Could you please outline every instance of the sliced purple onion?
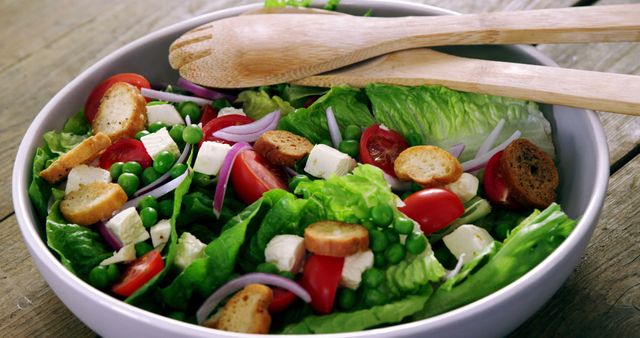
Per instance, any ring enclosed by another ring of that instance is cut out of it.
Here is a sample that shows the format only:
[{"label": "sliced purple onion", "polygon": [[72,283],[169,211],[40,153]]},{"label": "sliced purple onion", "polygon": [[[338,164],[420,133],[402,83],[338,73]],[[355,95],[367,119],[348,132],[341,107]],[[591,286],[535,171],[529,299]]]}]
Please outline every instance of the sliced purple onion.
[{"label": "sliced purple onion", "polygon": [[337,150],[342,139],[340,130],[336,120],[335,115],[331,107],[326,109],[326,114],[328,127],[332,143]]},{"label": "sliced purple onion", "polygon": [[290,291],[307,303],[311,302],[311,296],[305,289],[294,281],[278,275],[263,273],[249,273],[230,281],[216,290],[213,294],[209,296],[196,312],[196,316],[198,324],[202,324],[208,317],[213,310],[218,306],[220,302],[228,296],[242,289],[249,284],[264,284],[281,288]]},{"label": "sliced purple onion", "polygon": [[178,86],[192,93],[196,96],[207,99],[214,100],[223,98],[231,101],[235,100],[235,96],[216,91],[196,84],[189,81],[183,78],[179,78],[177,82]]},{"label": "sliced purple onion", "polygon": [[219,218],[223,203],[227,185],[232,167],[235,160],[238,154],[242,151],[251,147],[248,143],[244,142],[240,142],[233,145],[225,157],[224,161],[218,175],[218,180],[216,186],[214,197],[213,208],[214,213],[217,218]]},{"label": "sliced purple onion", "polygon": [[299,173],[292,168],[288,167],[285,166],[284,169],[287,174],[291,177],[294,177],[300,175]]},{"label": "sliced purple onion", "polygon": [[151,196],[157,199],[165,195],[174,190],[182,183],[189,173],[190,169],[189,169],[178,177],[148,192],[143,195],[135,197],[124,204],[124,206],[119,210],[123,210],[132,207],[136,207],[141,199],[147,196]]},{"label": "sliced purple onion", "polygon": [[459,158],[462,153],[463,153],[465,148],[465,144],[464,143],[461,143],[457,144],[448,149],[448,152],[452,154],[454,157]]},{"label": "sliced purple onion", "polygon": [[213,133],[213,136],[229,141],[236,142],[254,142],[263,134],[267,131],[276,129],[280,116],[280,111],[278,110],[267,115],[261,119],[249,124],[237,126],[232,126],[224,128]]},{"label": "sliced purple onion", "polygon": [[[135,192],[132,197],[137,197],[143,195],[160,185],[164,183],[169,179],[171,175],[170,170],[151,183]],[[189,153],[191,148],[191,144],[186,144],[182,152],[176,162],[176,163],[184,163]],[[187,118],[188,120],[188,115]]]},{"label": "sliced purple onion", "polygon": [[496,153],[500,151],[505,149],[509,144],[515,140],[520,137],[521,133],[518,129],[506,140],[499,145],[484,154],[480,157],[462,163],[463,170],[466,172],[472,172],[484,168],[491,157]]},{"label": "sliced purple onion", "polygon": [[501,118],[495,127],[490,133],[482,144],[479,148],[474,158],[478,158],[483,155],[488,151],[489,151],[496,141],[505,124],[505,120]]},{"label": "sliced purple onion", "polygon": [[384,172],[383,171],[384,178],[387,182],[391,188],[392,190],[401,192],[408,191],[411,187],[411,182],[405,181],[403,181]]},{"label": "sliced purple onion", "polygon": [[107,243],[110,246],[116,251],[120,250],[123,246],[122,244],[116,236],[107,228],[106,223],[107,222],[99,221],[96,224],[97,228],[99,232]]},{"label": "sliced purple onion", "polygon": [[144,97],[156,99],[164,101],[173,102],[183,102],[190,101],[202,106],[212,104],[213,101],[197,97],[182,95],[144,88],[141,88],[141,92]]},{"label": "sliced purple onion", "polygon": [[465,256],[465,253],[462,253],[459,258],[456,265],[453,270],[447,272],[443,278],[446,280],[450,279],[454,277],[460,272],[463,265],[463,261]]}]

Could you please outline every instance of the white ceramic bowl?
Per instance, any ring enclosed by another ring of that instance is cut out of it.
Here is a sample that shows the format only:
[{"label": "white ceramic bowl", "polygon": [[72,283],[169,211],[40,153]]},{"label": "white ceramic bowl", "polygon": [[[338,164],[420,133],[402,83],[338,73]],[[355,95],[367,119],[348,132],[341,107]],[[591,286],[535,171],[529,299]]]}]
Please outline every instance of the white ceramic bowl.
[{"label": "white ceramic bowl", "polygon": [[[27,196],[27,188],[30,180],[32,159],[36,147],[42,143],[42,136],[45,131],[62,128],[62,122],[81,106],[92,88],[109,75],[121,72],[135,72],[143,74],[153,83],[173,83],[178,75],[169,66],[167,58],[169,44],[183,32],[210,21],[236,15],[261,5],[249,5],[220,11],[191,19],[150,34],[117,50],[88,69],[67,85],[45,106],[32,123],[20,145],[13,172],[13,203],[25,242],[39,270],[49,285],[68,308],[88,326],[104,337],[208,337],[212,336],[241,337],[245,335],[213,330],[166,318],[129,305],[92,287],[65,269],[49,250],[45,243],[43,231]],[[463,337],[502,336],[513,330],[543,305],[566,279],[577,263],[595,227],[604,200],[608,178],[608,152],[603,130],[594,112],[558,106],[542,106],[552,125],[558,154],[561,179],[558,198],[564,210],[572,217],[580,219],[577,227],[558,249],[534,269],[513,283],[489,296],[468,305],[432,318],[390,327],[340,335],[347,337]],[[453,13],[429,6],[391,1],[354,0],[341,2],[340,10],[354,14],[361,14],[371,8],[376,16],[437,15]],[[530,46],[458,47],[448,51],[464,55],[553,66],[553,62]]]}]

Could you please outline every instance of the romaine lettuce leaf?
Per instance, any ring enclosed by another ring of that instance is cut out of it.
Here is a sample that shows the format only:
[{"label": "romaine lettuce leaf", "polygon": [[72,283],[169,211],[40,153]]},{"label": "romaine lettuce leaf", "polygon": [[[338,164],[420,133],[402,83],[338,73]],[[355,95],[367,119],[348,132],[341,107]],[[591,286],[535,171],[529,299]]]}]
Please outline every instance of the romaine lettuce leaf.
[{"label": "romaine lettuce leaf", "polygon": [[445,274],[444,268],[435,257],[430,247],[425,252],[415,257],[404,260],[397,264],[390,266],[385,272],[386,284],[392,295],[396,296],[415,293],[430,282],[438,282]]},{"label": "romaine lettuce leaf", "polygon": [[235,102],[242,103],[245,114],[253,119],[259,119],[276,110],[280,110],[282,115],[287,115],[295,109],[287,102],[277,96],[270,97],[266,91],[262,90],[243,90],[238,96]]},{"label": "romaine lettuce leaf", "polygon": [[63,127],[63,132],[68,133],[79,135],[85,135],[91,132],[91,125],[87,120],[85,116],[83,111],[80,111],[66,121]]},{"label": "romaine lettuce leaf", "polygon": [[41,220],[45,220],[47,217],[47,210],[48,202],[51,196],[51,185],[39,176],[39,173],[46,168],[47,161],[51,159],[52,156],[43,148],[40,147],[36,149],[33,161],[32,170],[32,178],[28,190],[28,195],[35,208],[38,215]]},{"label": "romaine lettuce leaf", "polygon": [[87,137],[87,135],[79,135],[71,133],[66,132],[48,131],[43,136],[46,145],[49,151],[57,155],[61,155],[67,152],[73,148]]}]

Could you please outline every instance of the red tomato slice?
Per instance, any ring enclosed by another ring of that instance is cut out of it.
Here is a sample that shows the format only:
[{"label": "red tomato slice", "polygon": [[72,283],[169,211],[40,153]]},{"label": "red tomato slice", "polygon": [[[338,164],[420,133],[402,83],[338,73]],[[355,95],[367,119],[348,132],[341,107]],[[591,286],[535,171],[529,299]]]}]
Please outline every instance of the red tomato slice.
[{"label": "red tomato slice", "polygon": [[420,224],[422,231],[428,235],[433,233],[445,227],[459,217],[464,213],[464,206],[458,197],[453,193],[445,189],[439,188],[429,188],[414,193],[410,195],[404,200],[405,206],[398,208],[404,214]]},{"label": "red tomato slice", "polygon": [[204,137],[200,143],[199,146],[206,141],[213,141],[227,144],[232,145],[236,143],[234,142],[224,140],[213,136],[213,133],[221,129],[231,126],[248,124],[255,121],[250,118],[242,115],[233,114],[214,118],[204,125],[203,130]]},{"label": "red tomato slice", "polygon": [[271,303],[268,308],[269,313],[274,313],[281,312],[286,309],[294,302],[297,297],[295,294],[290,291],[281,288],[276,287],[272,288],[273,292],[273,299]]},{"label": "red tomato slice", "polygon": [[141,75],[133,73],[119,73],[108,78],[98,85],[93,90],[86,100],[84,112],[85,116],[89,122],[92,122],[97,112],[101,100],[105,92],[114,84],[118,82],[125,82],[130,84],[139,88],[151,88],[149,81]]},{"label": "red tomato slice", "polygon": [[209,105],[205,105],[203,106],[202,107],[202,114],[200,122],[203,126],[207,124],[210,121],[217,117],[217,113],[216,109]]},{"label": "red tomato slice", "polygon": [[500,159],[504,151],[499,151],[490,158],[484,170],[483,179],[483,189],[486,196],[492,204],[493,204],[514,210],[521,209],[521,207],[510,195],[508,187],[503,176],[500,164]]},{"label": "red tomato slice", "polygon": [[230,174],[232,183],[239,198],[245,203],[250,204],[259,199],[266,191],[277,188],[288,190],[284,174],[280,169],[267,161],[264,157],[252,150],[246,150],[239,153],[235,160]]},{"label": "red tomato slice", "polygon": [[153,161],[147,152],[142,142],[135,139],[120,139],[107,148],[100,156],[99,161],[99,166],[105,170],[109,170],[112,164],[116,162],[121,162],[136,161],[141,165],[143,169],[152,165]]},{"label": "red tomato slice", "polygon": [[396,177],[394,169],[394,162],[400,153],[409,147],[403,136],[396,132],[391,130],[386,130],[380,127],[380,125],[374,124],[366,129],[363,133],[360,142],[360,160],[364,163],[373,165],[379,167],[389,175]]},{"label": "red tomato slice", "polygon": [[304,268],[302,279],[302,285],[311,297],[311,307],[318,312],[322,314],[327,314],[332,311],[336,293],[341,276],[344,263],[344,257],[332,257],[313,254],[307,258]]},{"label": "red tomato slice", "polygon": [[112,291],[117,294],[124,297],[128,297],[141,287],[152,278],[163,270],[164,266],[164,262],[160,254],[157,250],[152,250],[131,263],[127,268],[124,273],[121,281],[112,287]]}]

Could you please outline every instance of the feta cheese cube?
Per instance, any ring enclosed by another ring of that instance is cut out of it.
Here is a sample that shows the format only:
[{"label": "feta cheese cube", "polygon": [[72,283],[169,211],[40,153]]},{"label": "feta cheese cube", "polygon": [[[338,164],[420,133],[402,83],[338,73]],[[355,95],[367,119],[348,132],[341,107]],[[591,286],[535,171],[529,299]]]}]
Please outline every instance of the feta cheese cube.
[{"label": "feta cheese cube", "polygon": [[150,228],[150,234],[152,241],[153,247],[156,248],[163,244],[165,244],[168,240],[170,235],[171,229],[170,221],[167,219],[163,219],[156,224]]},{"label": "feta cheese cube", "polygon": [[246,116],[246,115],[243,110],[244,109],[240,109],[232,107],[226,107],[219,110],[217,116],[219,117],[227,115],[239,115]]},{"label": "feta cheese cube", "polygon": [[456,194],[463,203],[468,201],[473,198],[477,194],[479,183],[478,177],[468,173],[463,173],[460,178],[456,181],[445,186],[445,188]]},{"label": "feta cheese cube", "polygon": [[96,167],[92,167],[82,164],[73,168],[69,173],[65,189],[65,194],[69,194],[70,192],[75,191],[79,189],[80,185],[87,184],[95,182],[99,182],[110,183],[111,179],[110,172],[101,168]]},{"label": "feta cheese cube", "polygon": [[194,166],[194,171],[209,175],[217,175],[222,165],[227,154],[231,150],[231,145],[211,141],[203,142],[203,143],[198,152]]},{"label": "feta cheese cube", "polygon": [[305,253],[304,238],[296,235],[277,235],[270,240],[265,249],[265,256],[266,262],[273,263],[281,271],[288,271],[294,273],[299,272],[303,262]]},{"label": "feta cheese cube", "polygon": [[181,154],[178,147],[169,134],[166,128],[161,129],[148,135],[144,136],[140,139],[151,158],[155,158],[159,153],[166,150],[172,153],[176,158]]},{"label": "feta cheese cube", "polygon": [[109,265],[117,263],[126,263],[132,261],[136,259],[135,244],[130,244],[122,247],[121,249],[114,253],[114,255],[102,261],[99,265],[104,266]]},{"label": "feta cheese cube", "polygon": [[459,227],[450,234],[443,237],[443,241],[446,246],[456,258],[460,259],[460,255],[464,254],[462,260],[464,265],[483,253],[490,247],[494,240],[488,232],[483,228],[470,224],[464,224]]},{"label": "feta cheese cube", "polygon": [[120,212],[113,217],[106,223],[106,227],[115,235],[124,246],[137,243],[145,240],[149,238],[149,234],[144,227],[135,207],[130,207]]},{"label": "feta cheese cube", "polygon": [[362,280],[362,275],[364,271],[372,267],[374,262],[374,256],[371,250],[362,251],[352,255],[345,257],[341,278],[340,285],[354,290],[358,288]]},{"label": "feta cheese cube", "polygon": [[182,270],[188,266],[195,260],[203,256],[206,245],[199,240],[194,236],[187,232],[183,232],[178,241],[176,250],[176,254],[174,262],[175,265]]},{"label": "feta cheese cube", "polygon": [[184,120],[176,109],[173,104],[158,104],[156,105],[146,106],[147,116],[147,125],[150,125],[155,122],[161,122],[169,126],[175,125],[176,124],[185,125]]},{"label": "feta cheese cube", "polygon": [[343,176],[349,173],[356,167],[357,162],[348,155],[337,150],[329,146],[322,144],[318,144],[313,147],[310,153],[304,169],[304,171],[316,177],[327,179],[333,174],[339,176]]}]

